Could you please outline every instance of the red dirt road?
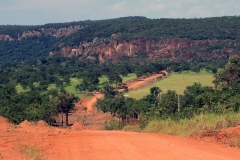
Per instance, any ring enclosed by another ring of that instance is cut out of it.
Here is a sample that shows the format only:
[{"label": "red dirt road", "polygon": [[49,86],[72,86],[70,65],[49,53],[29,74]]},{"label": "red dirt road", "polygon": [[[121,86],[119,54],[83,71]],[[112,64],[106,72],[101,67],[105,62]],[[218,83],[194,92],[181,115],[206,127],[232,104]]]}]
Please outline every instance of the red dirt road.
[{"label": "red dirt road", "polygon": [[[161,77],[159,76],[164,77],[163,74],[154,74],[152,75],[148,76],[150,77],[143,78],[139,78],[138,81],[134,81],[126,82],[126,84],[128,87],[129,91],[130,91],[142,88],[147,86],[157,81],[157,78]],[[165,72],[166,76],[168,73],[164,70],[161,72]]]},{"label": "red dirt road", "polygon": [[103,97],[105,95],[103,94],[93,94],[95,95],[90,98],[83,98],[77,103],[75,107],[76,107],[76,112],[83,110],[83,109],[80,108],[87,107],[87,112],[90,113],[94,113],[94,105],[97,101],[97,99],[99,99]]},{"label": "red dirt road", "polygon": [[134,160],[132,159],[141,160],[202,160],[234,160],[239,159],[240,155],[239,149],[227,147],[224,147],[212,144],[205,143],[197,140],[179,137],[163,135],[149,134],[134,133],[130,132],[108,131],[84,131],[80,132],[73,132],[66,135],[61,135],[53,137],[45,140],[52,143],[52,145],[50,149],[46,151],[47,153],[47,157],[52,160],[76,160],[80,159],[89,160]]}]

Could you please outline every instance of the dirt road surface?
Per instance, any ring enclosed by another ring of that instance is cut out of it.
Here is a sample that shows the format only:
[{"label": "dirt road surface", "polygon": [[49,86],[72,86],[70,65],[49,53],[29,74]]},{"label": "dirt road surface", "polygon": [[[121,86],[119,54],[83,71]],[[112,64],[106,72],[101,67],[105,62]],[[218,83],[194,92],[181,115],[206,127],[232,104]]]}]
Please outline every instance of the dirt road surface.
[{"label": "dirt road surface", "polygon": [[149,134],[144,134],[128,132],[110,131],[84,131],[80,132],[73,132],[66,135],[62,135],[46,139],[46,141],[51,142],[52,146],[47,152],[48,158],[52,160],[77,160],[81,159],[88,160],[134,160],[132,159],[141,160],[235,160],[239,159],[240,155],[240,150],[235,148],[224,147],[212,144],[205,143],[197,140],[179,137],[163,135]]},{"label": "dirt road surface", "polygon": [[87,108],[87,112],[90,113],[94,113],[95,110],[94,107],[95,109],[94,105],[97,101],[97,99],[99,99],[103,97],[105,95],[103,94],[94,94],[92,97],[88,98],[81,98],[81,100],[75,105],[76,109],[76,113],[77,112],[83,111],[84,106],[85,107]]},{"label": "dirt road surface", "polygon": [[[147,86],[157,81],[157,78],[161,77],[159,76],[164,77],[163,74],[154,74],[152,75],[148,76],[150,77],[140,78],[136,81],[134,81],[126,82],[126,84],[128,87],[129,91],[130,91],[142,88]],[[161,72],[165,72],[166,76],[168,73],[164,70]]]}]

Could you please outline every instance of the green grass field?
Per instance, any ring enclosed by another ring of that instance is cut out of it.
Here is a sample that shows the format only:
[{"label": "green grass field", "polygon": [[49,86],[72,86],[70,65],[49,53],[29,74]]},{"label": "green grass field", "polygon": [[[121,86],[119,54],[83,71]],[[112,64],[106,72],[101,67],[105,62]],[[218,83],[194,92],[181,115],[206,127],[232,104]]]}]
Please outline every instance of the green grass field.
[{"label": "green grass field", "polygon": [[214,74],[209,73],[204,70],[203,70],[198,73],[192,72],[173,73],[169,76],[149,86],[138,90],[132,91],[126,94],[133,98],[139,99],[148,94],[149,94],[150,87],[151,88],[155,86],[159,87],[164,92],[166,92],[168,90],[174,90],[179,94],[183,94],[183,93],[187,86],[189,86],[193,85],[194,82],[199,82],[203,85],[201,86],[214,86],[212,82],[214,80],[213,75]]},{"label": "green grass field", "polygon": [[[82,83],[82,79],[74,78],[70,78],[70,85],[64,87],[65,90],[70,93],[77,95],[79,97],[83,97],[86,95],[82,94],[81,94],[75,90],[75,86],[78,84]],[[124,82],[125,82],[132,79],[136,78],[136,74],[132,73],[127,76],[121,76],[121,77],[123,81]],[[103,76],[99,78],[99,85],[101,88],[101,84],[104,82],[108,81],[108,77],[107,76]],[[17,84],[16,89],[18,93],[29,91],[29,89],[24,90],[19,84],[18,86]],[[48,86],[48,90],[53,89],[57,89],[56,85],[55,84],[51,84]],[[34,83],[35,86],[39,86],[39,83]]]},{"label": "green grass field", "polygon": [[[127,81],[138,77],[136,75],[135,73],[131,73],[126,76],[124,76],[120,75],[120,76],[122,79],[122,81],[123,83]],[[108,81],[108,77],[107,76],[103,76],[99,78],[99,83],[100,85],[104,82]]]},{"label": "green grass field", "polygon": [[131,73],[129,74],[127,75],[129,76],[119,76],[123,79],[122,80],[123,83],[129,80],[137,78],[136,74],[135,73]]}]

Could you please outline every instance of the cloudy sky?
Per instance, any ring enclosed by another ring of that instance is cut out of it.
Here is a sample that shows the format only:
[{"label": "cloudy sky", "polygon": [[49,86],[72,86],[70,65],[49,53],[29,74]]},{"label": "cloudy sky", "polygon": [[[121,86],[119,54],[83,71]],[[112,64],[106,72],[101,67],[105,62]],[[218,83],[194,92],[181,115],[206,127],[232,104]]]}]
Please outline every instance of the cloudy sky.
[{"label": "cloudy sky", "polygon": [[84,20],[94,20],[114,18],[129,16],[144,16],[148,18],[198,18],[222,16],[229,16],[240,15],[240,0],[0,0],[0,25],[5,25],[9,24],[14,25],[39,25],[48,23],[63,22],[68,22]]}]

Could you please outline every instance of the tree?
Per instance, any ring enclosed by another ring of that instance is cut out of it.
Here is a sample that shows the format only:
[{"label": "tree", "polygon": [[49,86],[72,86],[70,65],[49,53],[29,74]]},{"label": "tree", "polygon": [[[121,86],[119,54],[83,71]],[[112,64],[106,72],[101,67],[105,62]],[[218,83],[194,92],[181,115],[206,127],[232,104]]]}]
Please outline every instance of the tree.
[{"label": "tree", "polygon": [[157,96],[158,96],[159,93],[163,91],[158,87],[153,87],[151,88],[150,89],[150,94]]},{"label": "tree", "polygon": [[5,98],[10,99],[15,95],[16,95],[17,92],[15,87],[13,86],[8,85],[4,86],[1,86],[0,84],[0,98]]},{"label": "tree", "polygon": [[174,113],[177,112],[178,106],[178,100],[176,91],[168,90],[167,93],[164,93],[161,98],[160,107],[162,108],[162,112],[163,111],[161,116],[164,118],[166,117],[164,116],[173,116]]},{"label": "tree", "polygon": [[116,73],[110,73],[107,75],[109,79],[110,84],[111,83],[115,83],[116,85],[120,83],[122,83],[122,78]]},{"label": "tree", "polygon": [[85,85],[81,84],[77,84],[75,87],[75,90],[81,92],[79,93],[83,93],[83,91],[85,91],[87,89]]},{"label": "tree", "polygon": [[233,84],[236,83],[240,83],[240,57],[238,56],[233,56],[229,58],[228,62],[225,67],[225,69],[221,71],[217,74],[215,76],[215,80],[213,82],[215,85],[215,87],[224,90],[231,89]]},{"label": "tree", "polygon": [[103,82],[102,86],[103,86],[102,90],[103,90],[104,95],[105,93],[105,97],[111,97],[115,96],[116,92],[112,86],[111,87],[111,83],[107,82]]},{"label": "tree", "polygon": [[58,111],[62,113],[62,127],[63,125],[63,114],[65,114],[66,118],[66,126],[68,126],[68,116],[69,112],[74,110],[75,108],[75,103],[80,99],[72,94],[68,93],[60,93],[60,94],[55,101],[57,103]]},{"label": "tree", "polygon": [[190,106],[198,108],[200,107],[200,104],[196,101],[196,97],[201,94],[204,93],[204,90],[200,83],[195,83],[191,86],[186,87],[186,89],[184,91],[184,99],[183,106],[185,106],[190,107]]},{"label": "tree", "polygon": [[98,75],[92,74],[90,74],[85,77],[83,77],[83,81],[82,84],[84,87],[84,89],[87,89],[89,91],[93,91],[98,89],[97,86],[99,82]]}]

